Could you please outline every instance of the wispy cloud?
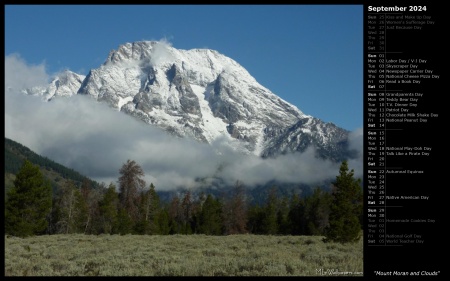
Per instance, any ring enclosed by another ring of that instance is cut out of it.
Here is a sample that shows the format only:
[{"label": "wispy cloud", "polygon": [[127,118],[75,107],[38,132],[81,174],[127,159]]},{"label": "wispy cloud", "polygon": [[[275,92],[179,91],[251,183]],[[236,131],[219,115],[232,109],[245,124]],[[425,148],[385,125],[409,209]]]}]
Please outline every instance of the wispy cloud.
[{"label": "wispy cloud", "polygon": [[[70,98],[54,99],[50,102],[44,102],[39,98],[21,94],[20,89],[49,81],[44,65],[32,66],[28,65],[17,54],[5,58],[5,76],[6,88],[12,89],[5,92],[5,136],[19,142],[40,154],[69,167],[100,182],[116,182],[119,176],[119,169],[129,159],[134,160],[144,169],[147,183],[153,182],[158,189],[167,190],[180,186],[195,188],[198,184],[195,179],[217,176],[232,184],[237,180],[243,181],[247,187],[274,179],[284,182],[313,184],[337,176],[339,169],[339,164],[317,159],[312,149],[305,152],[284,155],[274,159],[264,159],[254,156],[247,156],[230,149],[226,139],[216,141],[211,145],[200,143],[193,140],[176,138],[157,128],[139,121],[121,112],[116,111],[86,96],[76,95]],[[351,133],[350,144],[352,148],[362,151],[362,130]],[[349,161],[350,168],[354,168],[356,176],[362,176],[362,152],[359,159]]]},{"label": "wispy cloud", "polygon": [[160,40],[159,39],[158,44],[157,44],[153,46],[152,56],[150,61],[151,65],[158,65],[163,63],[167,61],[173,61],[172,55],[169,50],[169,48],[172,44],[165,38],[164,38]]},{"label": "wispy cloud", "polygon": [[350,169],[353,169],[355,173],[355,176],[362,178],[363,176],[363,167],[364,169],[363,162],[363,155],[364,135],[363,128],[360,128],[350,132],[349,137],[349,150],[351,150],[355,151],[357,155],[354,159],[349,159],[348,164]]},{"label": "wispy cloud", "polygon": [[49,81],[49,76],[46,72],[45,62],[38,65],[28,65],[22,57],[19,54],[15,53],[5,57],[5,82],[6,90],[11,89],[20,89],[29,88],[35,86],[42,86],[46,85]]}]

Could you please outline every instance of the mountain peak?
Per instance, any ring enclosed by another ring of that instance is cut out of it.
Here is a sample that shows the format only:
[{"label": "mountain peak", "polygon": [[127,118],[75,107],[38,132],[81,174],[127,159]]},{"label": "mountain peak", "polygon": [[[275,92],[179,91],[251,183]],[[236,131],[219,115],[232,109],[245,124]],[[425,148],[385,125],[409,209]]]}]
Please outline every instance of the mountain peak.
[{"label": "mountain peak", "polygon": [[154,41],[137,41],[130,43],[126,43],[119,46],[117,50],[111,50],[106,61],[105,61],[104,65],[111,63],[115,63],[127,61],[139,61],[145,59],[151,59],[152,55],[152,51],[154,51],[154,45],[160,45],[160,47],[155,49],[168,48],[165,44]]},{"label": "mountain peak", "polygon": [[[177,49],[164,42],[150,41],[139,41],[120,45],[117,50],[112,50],[104,64],[98,68],[91,70],[82,83],[76,79],[81,77],[66,74],[67,79],[59,78],[59,85],[71,85],[72,93],[87,95],[98,101],[107,103],[111,107],[128,114],[147,123],[158,127],[178,137],[190,137],[202,142],[211,143],[219,138],[228,137],[230,141],[237,140],[244,152],[266,157],[291,151],[304,151],[310,144],[320,148],[325,158],[330,147],[342,149],[342,146],[330,144],[330,140],[342,144],[349,133],[337,127],[330,128],[330,125],[303,113],[295,106],[285,101],[260,84],[236,61],[216,51],[208,49],[195,49],[187,50]],[[75,84],[71,83],[74,79],[68,77],[73,77],[79,82],[77,90]],[[334,135],[328,138],[323,138],[323,134]],[[333,155],[342,155],[334,149]]]}]

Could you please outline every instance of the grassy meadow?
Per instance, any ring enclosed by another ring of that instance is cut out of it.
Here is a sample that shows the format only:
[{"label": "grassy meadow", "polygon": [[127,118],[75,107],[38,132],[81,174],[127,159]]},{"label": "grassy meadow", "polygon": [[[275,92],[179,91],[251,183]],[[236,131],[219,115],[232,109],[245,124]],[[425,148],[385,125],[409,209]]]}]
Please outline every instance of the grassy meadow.
[{"label": "grassy meadow", "polygon": [[362,239],[356,244],[324,243],[321,236],[283,236],[253,235],[249,234],[222,236],[192,235],[95,235],[69,234],[67,235],[51,235],[22,238],[5,236],[5,276],[12,276],[340,276],[345,275],[362,276],[363,266],[363,244]]}]

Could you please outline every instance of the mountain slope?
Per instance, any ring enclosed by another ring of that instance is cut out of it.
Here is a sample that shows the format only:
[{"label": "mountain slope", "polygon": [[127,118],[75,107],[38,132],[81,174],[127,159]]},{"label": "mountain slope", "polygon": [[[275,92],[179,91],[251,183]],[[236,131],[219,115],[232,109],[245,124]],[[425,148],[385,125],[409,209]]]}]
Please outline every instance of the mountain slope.
[{"label": "mountain slope", "polygon": [[5,178],[8,182],[7,187],[10,187],[12,183],[11,176],[17,174],[22,166],[25,159],[27,159],[32,163],[39,166],[44,175],[51,183],[54,188],[63,184],[67,180],[72,180],[79,187],[83,181],[87,181],[93,189],[99,186],[98,183],[82,175],[76,171],[70,168],[68,168],[45,157],[40,156],[28,148],[19,143],[5,137],[5,160],[4,164],[5,174]]}]

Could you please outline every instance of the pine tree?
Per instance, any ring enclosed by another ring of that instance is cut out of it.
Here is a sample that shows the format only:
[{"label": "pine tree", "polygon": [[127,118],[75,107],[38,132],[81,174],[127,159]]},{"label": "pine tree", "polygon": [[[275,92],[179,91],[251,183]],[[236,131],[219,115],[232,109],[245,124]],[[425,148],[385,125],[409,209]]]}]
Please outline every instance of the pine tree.
[{"label": "pine tree", "polygon": [[248,217],[247,224],[247,228],[250,233],[255,234],[265,234],[264,225],[263,223],[265,215],[263,207],[257,204],[254,204],[248,208],[247,217]]},{"label": "pine tree", "polygon": [[191,192],[188,190],[185,194],[181,203],[182,215],[181,214],[182,220],[182,233],[185,234],[192,234],[192,229],[191,225],[193,216],[193,202],[191,197]]},{"label": "pine tree", "polygon": [[140,220],[137,224],[136,232],[139,234],[159,234],[159,224],[157,220],[158,216],[158,212],[160,211],[160,200],[158,195],[155,190],[155,186],[151,183],[148,190],[141,193],[141,199],[140,212],[141,216]]},{"label": "pine tree", "polygon": [[319,187],[316,187],[311,195],[305,198],[304,203],[304,210],[305,230],[305,234],[310,235],[322,235],[328,225],[329,220],[330,208],[332,197],[330,193],[325,191]]},{"label": "pine tree", "polygon": [[343,161],[340,167],[340,172],[334,183],[333,198],[331,205],[329,220],[329,225],[325,232],[325,241],[332,241],[344,243],[357,241],[360,237],[362,227],[360,222],[360,218],[362,211],[362,200],[363,200],[361,184],[361,180],[354,178],[354,170],[349,171],[347,161]]},{"label": "pine tree", "polygon": [[143,178],[145,174],[142,169],[135,161],[127,160],[119,171],[121,175],[119,178],[119,198],[120,206],[129,216],[132,222],[134,223],[138,221],[140,215],[138,206],[139,206],[138,200],[140,197],[139,195],[144,188],[146,184]]},{"label": "pine tree", "polygon": [[117,219],[115,220],[115,224],[113,228],[113,233],[117,233],[122,235],[129,234],[133,233],[133,229],[134,223],[124,208],[119,208],[117,216]]},{"label": "pine tree", "polygon": [[177,234],[182,233],[182,226],[183,214],[179,197],[176,194],[171,200],[169,204],[167,214],[168,212],[169,222],[169,234]]},{"label": "pine tree", "polygon": [[102,200],[99,203],[99,208],[102,226],[102,231],[105,233],[113,234],[113,227],[117,224],[118,211],[118,207],[119,199],[118,194],[116,191],[116,186],[112,183],[111,183],[103,196]]},{"label": "pine tree", "polygon": [[289,210],[289,200],[287,196],[285,196],[280,200],[278,209],[277,216],[278,234],[286,235],[290,234],[290,225],[288,216]]},{"label": "pine tree", "polygon": [[278,230],[277,219],[277,211],[278,199],[276,193],[276,188],[272,188],[269,193],[267,199],[266,203],[264,207],[264,218],[262,222],[263,224],[263,230],[265,234],[272,235],[277,234]]},{"label": "pine tree", "polygon": [[303,201],[300,197],[299,194],[293,194],[290,201],[289,207],[288,218],[290,231],[289,233],[293,235],[299,235],[304,234],[303,222],[304,210],[304,206]]},{"label": "pine tree", "polygon": [[199,232],[208,235],[221,235],[223,231],[222,230],[222,226],[221,217],[222,207],[220,202],[218,199],[214,199],[211,194],[208,194],[201,208],[199,216]]},{"label": "pine tree", "polygon": [[22,237],[41,234],[45,233],[48,226],[47,216],[50,214],[52,205],[52,192],[50,183],[44,180],[44,178],[38,167],[27,160],[25,160],[14,181],[14,185],[8,193],[8,200],[5,205],[5,233],[8,234]]},{"label": "pine tree", "polygon": [[167,209],[162,209],[162,208],[158,210],[158,211],[155,218],[155,223],[157,226],[158,232],[153,233],[155,234],[166,235],[170,234],[170,224],[169,215]]},{"label": "pine tree", "polygon": [[246,199],[244,191],[244,187],[240,181],[236,181],[236,183],[232,191],[231,197],[227,199],[223,205],[222,211],[223,221],[224,230],[225,234],[238,234],[247,233],[247,224],[248,220],[247,213],[247,206]]},{"label": "pine tree", "polygon": [[151,183],[148,192],[148,199],[150,202],[148,214],[148,220],[151,222],[150,229],[151,234],[158,234],[161,232],[160,229],[160,223],[164,223],[159,221],[159,212],[161,212],[160,204],[160,200],[159,196],[156,191],[153,183]]}]

